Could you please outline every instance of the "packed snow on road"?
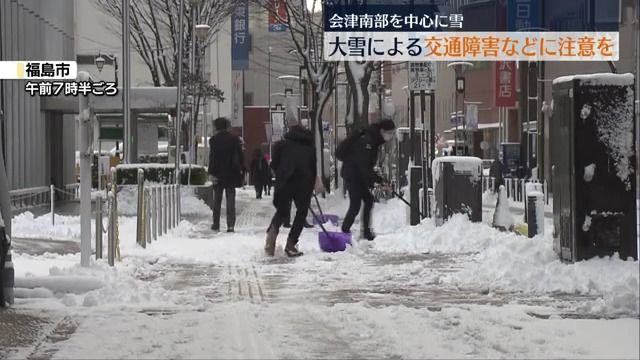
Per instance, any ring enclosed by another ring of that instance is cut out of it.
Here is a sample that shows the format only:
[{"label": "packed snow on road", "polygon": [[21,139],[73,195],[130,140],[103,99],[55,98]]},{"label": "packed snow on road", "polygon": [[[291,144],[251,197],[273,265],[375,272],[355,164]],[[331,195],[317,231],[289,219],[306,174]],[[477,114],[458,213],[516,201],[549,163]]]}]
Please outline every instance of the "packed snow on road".
[{"label": "packed snow on road", "polygon": [[[238,194],[239,216],[235,234],[210,232],[211,209],[188,192],[182,194],[185,215],[179,226],[142,249],[135,242],[136,218],[130,215],[136,195],[121,196],[119,225],[122,259],[110,268],[104,260],[94,260],[89,268],[81,268],[79,252],[14,253],[17,303],[9,311],[47,319],[42,324],[43,332],[58,334],[58,341],[40,340],[1,350],[0,355],[15,358],[46,355],[55,358],[425,358],[639,358],[639,262],[625,261],[614,256],[567,264],[560,261],[552,248],[551,227],[546,227],[546,234],[531,238],[496,230],[486,223],[472,223],[463,215],[457,215],[438,228],[430,218],[413,228],[406,225],[406,205],[397,199],[375,205],[373,223],[378,235],[374,242],[357,241],[344,252],[324,253],[318,247],[318,227],[303,231],[299,249],[306,254],[299,258],[287,258],[283,251],[286,230],[279,235],[275,258],[265,257],[263,248],[266,228],[272,212],[271,199],[254,200],[252,192],[243,191]],[[26,212],[14,219],[14,237],[41,238],[79,242],[79,217],[57,217],[55,227],[47,215],[36,217]],[[335,194],[320,200],[325,213],[343,215],[349,202]],[[340,231],[328,224],[327,230]]]}]

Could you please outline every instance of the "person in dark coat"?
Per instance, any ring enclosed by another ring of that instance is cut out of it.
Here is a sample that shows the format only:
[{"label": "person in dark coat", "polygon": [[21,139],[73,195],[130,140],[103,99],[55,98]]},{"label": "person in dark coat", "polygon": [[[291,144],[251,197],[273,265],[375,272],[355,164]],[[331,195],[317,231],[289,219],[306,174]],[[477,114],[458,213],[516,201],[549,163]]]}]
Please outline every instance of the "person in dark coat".
[{"label": "person in dark coat", "polygon": [[374,240],[375,235],[371,228],[371,216],[374,200],[371,190],[376,182],[381,184],[384,180],[374,171],[378,158],[379,147],[392,139],[395,133],[395,123],[389,119],[384,119],[370,126],[352,143],[343,163],[341,174],[344,180],[344,185],[349,194],[350,204],[341,228],[343,232],[348,234],[361,208],[361,203],[365,203],[362,218],[362,237],[368,240]]},{"label": "person in dark coat", "polygon": [[[298,240],[302,231],[310,204],[315,180],[315,185],[322,185],[317,182],[316,158],[312,133],[296,123],[290,127],[283,140],[275,144],[272,150],[272,160],[271,165],[275,173],[274,197],[273,202],[276,212],[267,231],[265,250],[268,255],[274,256],[276,240],[280,228],[290,211],[292,201],[296,207],[296,213],[293,224],[288,237],[285,252],[290,258],[304,254],[297,249]],[[316,186],[316,190],[321,190]]]},{"label": "person in dark coat", "polygon": [[503,172],[504,174],[504,166],[500,160],[500,156],[496,156],[496,157],[491,165],[489,172],[490,177],[494,178],[494,193],[498,193],[500,186],[505,184],[504,177]]},{"label": "person in dark coat", "polygon": [[235,203],[236,187],[243,187],[243,176],[245,169],[241,142],[239,138],[230,132],[230,121],[223,117],[215,120],[214,124],[217,131],[216,135],[210,138],[209,142],[210,148],[208,173],[212,176],[212,180],[214,185],[214,198],[213,221],[212,230],[219,231],[220,227],[220,218],[221,206],[223,191],[226,198],[227,228],[227,232],[234,232],[235,218]]},{"label": "person in dark coat", "polygon": [[256,198],[261,200],[263,191],[266,192],[266,188],[271,178],[271,170],[268,163],[263,154],[261,149],[257,148],[254,152],[254,155],[251,163],[250,170],[251,181],[254,185],[256,192]]}]

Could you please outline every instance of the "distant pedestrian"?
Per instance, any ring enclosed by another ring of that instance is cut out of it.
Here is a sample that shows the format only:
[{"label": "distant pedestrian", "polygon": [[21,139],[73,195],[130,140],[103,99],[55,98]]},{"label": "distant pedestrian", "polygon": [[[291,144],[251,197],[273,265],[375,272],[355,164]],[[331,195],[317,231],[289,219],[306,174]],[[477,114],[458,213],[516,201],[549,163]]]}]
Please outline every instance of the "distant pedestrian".
[{"label": "distant pedestrian", "polygon": [[235,207],[236,188],[243,186],[243,174],[245,170],[244,159],[240,138],[230,133],[230,121],[223,117],[216,119],[214,123],[217,133],[209,141],[210,148],[209,161],[209,169],[208,173],[212,176],[212,180],[214,185],[214,202],[212,230],[216,231],[220,231],[220,217],[222,197],[224,192],[226,199],[227,232],[234,232],[235,220],[236,220]]},{"label": "distant pedestrian", "polygon": [[501,161],[499,156],[496,157],[491,165],[489,172],[490,177],[494,178],[494,190],[493,188],[494,193],[498,193],[500,186],[505,184],[504,177],[504,166]]},{"label": "distant pedestrian", "polygon": [[393,139],[395,132],[395,123],[389,119],[385,119],[369,126],[365,131],[355,134],[353,138],[347,138],[341,145],[342,149],[335,150],[344,153],[340,156],[344,159],[341,174],[344,180],[344,184],[349,194],[350,204],[342,225],[342,231],[348,234],[361,208],[361,203],[364,203],[362,218],[362,238],[374,241],[375,235],[371,227],[371,213],[373,206],[374,198],[371,192],[375,183],[382,183],[383,179],[374,171],[378,158],[378,152],[381,145]]},{"label": "distant pedestrian", "polygon": [[276,212],[267,231],[265,250],[268,255],[273,256],[274,254],[277,236],[280,228],[290,211],[292,201],[296,207],[296,213],[291,230],[288,237],[285,252],[290,258],[304,254],[298,250],[297,245],[308,212],[315,183],[316,191],[321,191],[321,183],[317,182],[316,159],[313,136],[311,132],[303,128],[296,122],[290,121],[289,128],[283,140],[274,145],[271,165],[275,172],[275,185],[273,202]]},{"label": "distant pedestrian", "polygon": [[253,158],[251,163],[250,170],[251,181],[255,188],[257,200],[262,198],[262,193],[266,191],[267,185],[270,181],[271,177],[271,171],[268,163],[263,154],[260,148],[254,150]]}]

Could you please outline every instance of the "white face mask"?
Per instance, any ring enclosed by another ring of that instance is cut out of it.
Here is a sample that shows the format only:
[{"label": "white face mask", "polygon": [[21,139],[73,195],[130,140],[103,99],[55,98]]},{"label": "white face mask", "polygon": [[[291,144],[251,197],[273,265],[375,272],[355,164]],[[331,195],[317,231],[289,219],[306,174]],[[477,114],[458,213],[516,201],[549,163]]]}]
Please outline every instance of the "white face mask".
[{"label": "white face mask", "polygon": [[385,142],[391,141],[393,138],[395,134],[395,131],[391,130],[388,131],[382,130],[382,136]]}]

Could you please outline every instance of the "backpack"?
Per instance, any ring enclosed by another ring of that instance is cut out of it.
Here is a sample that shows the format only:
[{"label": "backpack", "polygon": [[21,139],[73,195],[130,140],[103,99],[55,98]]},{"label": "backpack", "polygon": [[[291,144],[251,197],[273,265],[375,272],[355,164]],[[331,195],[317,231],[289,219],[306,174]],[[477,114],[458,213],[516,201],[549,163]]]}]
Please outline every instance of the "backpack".
[{"label": "backpack", "polygon": [[356,140],[365,134],[364,130],[354,132],[348,136],[336,147],[335,154],[336,158],[340,161],[344,162],[349,152]]}]

